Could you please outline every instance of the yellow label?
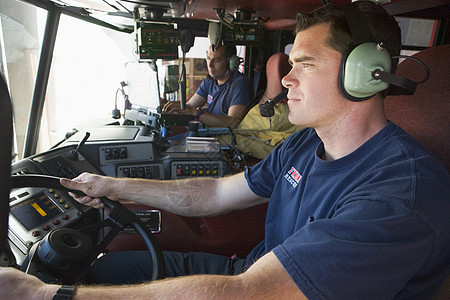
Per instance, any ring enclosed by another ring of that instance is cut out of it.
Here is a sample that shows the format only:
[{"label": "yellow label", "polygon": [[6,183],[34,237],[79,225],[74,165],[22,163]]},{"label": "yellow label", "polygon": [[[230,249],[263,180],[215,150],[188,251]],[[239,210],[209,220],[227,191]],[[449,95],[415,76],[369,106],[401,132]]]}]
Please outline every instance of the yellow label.
[{"label": "yellow label", "polygon": [[47,215],[45,211],[41,208],[39,206],[37,203],[32,203],[31,205],[42,215],[40,216],[44,216],[43,217]]}]

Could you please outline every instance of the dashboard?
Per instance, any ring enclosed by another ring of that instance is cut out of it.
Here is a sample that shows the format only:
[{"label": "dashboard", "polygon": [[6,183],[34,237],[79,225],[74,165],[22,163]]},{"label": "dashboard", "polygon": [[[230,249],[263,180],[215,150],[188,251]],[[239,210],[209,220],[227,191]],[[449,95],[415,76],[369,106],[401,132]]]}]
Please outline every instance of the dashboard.
[{"label": "dashboard", "polygon": [[[144,178],[164,180],[185,178],[196,176],[224,176],[232,171],[221,151],[199,152],[188,152],[185,146],[179,145],[170,147],[160,142],[158,134],[144,127],[133,126],[107,125],[109,126],[90,128],[84,132],[79,132],[51,150],[22,160],[12,165],[12,175],[31,174],[39,174],[73,178],[83,172],[87,172],[117,177]],[[79,228],[103,218],[103,212],[80,204],[63,191],[51,188],[33,188],[14,188],[10,194],[10,207],[8,237],[11,249],[19,266],[23,263],[32,246],[41,240],[53,229],[64,227]],[[129,205],[153,233],[160,233],[164,228],[161,211],[148,207]],[[126,239],[135,239],[134,230],[130,227],[122,231]],[[84,144],[80,144],[87,132],[89,137]]]}]

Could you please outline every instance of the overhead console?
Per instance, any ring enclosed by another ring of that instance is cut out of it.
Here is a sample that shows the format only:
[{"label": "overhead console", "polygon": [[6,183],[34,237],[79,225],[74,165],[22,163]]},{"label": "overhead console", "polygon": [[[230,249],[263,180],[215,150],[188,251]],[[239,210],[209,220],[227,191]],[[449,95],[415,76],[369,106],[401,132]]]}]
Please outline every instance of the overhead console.
[{"label": "overhead console", "polygon": [[173,60],[178,59],[178,46],[179,34],[173,25],[156,23],[135,22],[139,25],[136,29],[137,52],[139,60],[152,59],[160,59]]}]

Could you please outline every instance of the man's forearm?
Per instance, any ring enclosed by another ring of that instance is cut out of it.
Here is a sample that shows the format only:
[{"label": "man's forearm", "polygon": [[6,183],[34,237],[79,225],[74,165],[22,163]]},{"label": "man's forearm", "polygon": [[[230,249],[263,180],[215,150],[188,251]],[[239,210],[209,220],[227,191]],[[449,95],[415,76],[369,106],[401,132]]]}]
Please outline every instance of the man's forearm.
[{"label": "man's forearm", "polygon": [[218,178],[206,177],[200,177],[177,180],[160,180],[121,178],[115,178],[85,173],[72,180],[65,178],[61,178],[60,183],[69,189],[81,191],[88,196],[72,195],[76,200],[83,204],[99,208],[103,207],[99,197],[107,197],[112,200],[124,202],[130,201],[166,210],[173,213],[186,216],[209,216],[221,214],[267,202],[269,200],[258,196],[250,189],[243,172],[234,175]]},{"label": "man's forearm", "polygon": [[242,296],[242,286],[240,278],[236,276],[204,275],[195,275],[161,280],[156,282],[137,285],[114,286],[110,287],[102,286],[85,286],[79,288],[73,300],[94,299],[107,299],[111,300],[118,299],[122,300],[127,299],[225,299],[238,299],[240,293]]},{"label": "man's forearm", "polygon": [[[73,300],[92,299],[106,299],[110,300],[121,299],[231,299],[306,299],[273,253],[269,252],[257,261],[244,273],[232,276],[216,275],[198,275],[181,277],[137,285],[113,286],[79,286]],[[45,284],[37,278],[12,268],[0,268],[0,299],[20,299],[51,300],[61,286],[52,284]]]},{"label": "man's forearm", "polygon": [[119,179],[114,186],[115,192],[120,199],[127,200],[162,209],[181,215],[188,216],[198,216],[213,215],[220,212],[216,206],[216,192],[218,179],[204,177],[206,178],[193,178],[178,180],[167,180],[163,181],[159,180],[137,179]]},{"label": "man's forearm", "polygon": [[199,120],[203,123],[210,127],[225,127],[233,129],[238,126],[241,120],[241,118],[228,116],[221,116],[213,114],[208,112],[204,112],[200,117]]},{"label": "man's forearm", "polygon": [[111,287],[92,286],[90,287],[80,287],[74,300],[91,299],[106,299],[110,300],[119,299],[205,299],[231,299],[235,300],[240,299],[306,299],[272,252],[264,256],[253,265],[245,272],[241,274],[232,276],[216,275],[198,275],[173,278],[140,285],[135,285]]}]

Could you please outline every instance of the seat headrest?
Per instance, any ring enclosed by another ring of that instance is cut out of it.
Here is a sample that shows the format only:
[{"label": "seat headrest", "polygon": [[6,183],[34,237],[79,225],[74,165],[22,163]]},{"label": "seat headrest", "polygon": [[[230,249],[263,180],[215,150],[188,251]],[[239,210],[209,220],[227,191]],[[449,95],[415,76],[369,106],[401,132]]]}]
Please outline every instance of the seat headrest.
[{"label": "seat headrest", "polygon": [[[449,141],[450,135],[450,89],[449,85],[450,79],[450,45],[442,45],[429,48],[418,53],[413,56],[426,64],[430,71],[430,77],[426,82],[418,85],[414,95],[406,96],[390,96],[385,98],[385,110],[387,118],[401,127],[441,160],[448,170],[450,170],[450,145]],[[410,79],[415,81],[419,81],[425,77],[425,71],[416,63],[410,60],[405,60],[399,64],[396,74]]]},{"label": "seat headrest", "polygon": [[268,60],[266,66],[267,82],[266,89],[259,103],[263,103],[268,100],[276,96],[283,91],[283,87],[281,83],[281,79],[290,71],[291,67],[288,61],[288,56],[284,53],[274,53]]}]

